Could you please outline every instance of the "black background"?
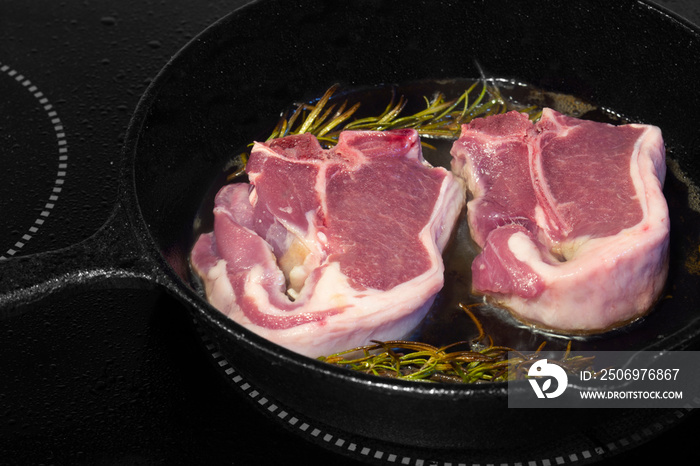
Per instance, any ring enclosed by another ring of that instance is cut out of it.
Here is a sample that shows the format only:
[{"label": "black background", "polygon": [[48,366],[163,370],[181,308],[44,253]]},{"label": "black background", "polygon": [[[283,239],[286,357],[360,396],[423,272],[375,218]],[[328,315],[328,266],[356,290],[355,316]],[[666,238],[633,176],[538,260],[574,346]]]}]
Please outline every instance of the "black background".
[{"label": "black background", "polygon": [[[203,350],[182,306],[156,290],[85,290],[26,305],[20,312],[0,317],[0,464],[217,464],[272,465],[300,461],[306,464],[357,464],[354,460],[315,446],[260,414],[217,373],[207,352]],[[49,99],[64,126],[69,158],[64,188],[38,232],[15,253],[26,254],[67,246],[90,236],[105,222],[115,201],[120,153],[128,120],[146,86],[171,56],[208,25],[245,2],[177,0],[166,1],[0,0],[0,66],[7,65],[29,79]],[[34,98],[5,75],[0,75],[0,254],[20,240],[42,209],[55,178],[55,133]],[[678,426],[640,446],[606,461],[612,464],[638,464],[662,450],[668,460],[700,456],[686,437],[699,431],[696,412],[685,415]],[[657,2],[695,23],[700,23],[700,8],[694,0]]]}]

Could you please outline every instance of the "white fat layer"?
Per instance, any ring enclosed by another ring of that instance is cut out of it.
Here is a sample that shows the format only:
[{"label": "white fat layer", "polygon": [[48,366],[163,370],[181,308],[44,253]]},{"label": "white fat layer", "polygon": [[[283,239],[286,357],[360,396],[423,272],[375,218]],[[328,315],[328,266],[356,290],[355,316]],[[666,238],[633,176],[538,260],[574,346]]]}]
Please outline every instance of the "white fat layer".
[{"label": "white fat layer", "polygon": [[232,308],[236,307],[236,298],[227,275],[227,268],[226,270],[227,261],[223,259],[219,259],[216,264],[207,271],[205,283],[206,292],[211,305],[221,310],[225,315],[229,314]]},{"label": "white fat layer", "polygon": [[538,204],[535,208],[535,221],[538,225],[542,226],[546,226],[548,223],[545,213],[542,207]]},{"label": "white fat layer", "polygon": [[507,244],[508,248],[513,254],[515,259],[530,266],[532,268],[540,275],[546,274],[550,266],[542,261],[540,252],[535,243],[525,234],[521,232],[516,232],[509,237]]},{"label": "white fat layer", "polygon": [[466,196],[464,181],[448,172],[446,176],[446,180],[442,183],[438,198],[440,202],[433,210],[431,219],[421,233],[421,241],[428,250],[432,247],[438,247],[438,255],[445,247],[450,238],[455,219],[459,216],[464,204]]},{"label": "white fat layer", "polygon": [[254,188],[250,190],[249,197],[249,201],[251,206],[255,207],[258,201],[258,198],[256,188],[255,190]]}]

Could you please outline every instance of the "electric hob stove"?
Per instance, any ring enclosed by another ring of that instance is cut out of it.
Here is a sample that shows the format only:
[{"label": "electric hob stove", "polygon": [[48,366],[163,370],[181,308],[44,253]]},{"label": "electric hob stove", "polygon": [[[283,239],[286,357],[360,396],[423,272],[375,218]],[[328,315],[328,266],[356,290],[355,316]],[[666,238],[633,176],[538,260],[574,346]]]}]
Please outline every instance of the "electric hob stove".
[{"label": "electric hob stove", "polygon": [[[265,395],[236,376],[206,337],[200,334],[182,304],[156,288],[91,289],[87,287],[27,303],[9,313],[0,314],[0,464],[218,464],[271,465],[275,464],[349,465],[382,461],[398,464],[443,464],[418,457],[386,457],[380,445],[362,445],[321,431],[266,399]],[[245,3],[241,1],[106,1],[0,0],[0,215],[0,257],[4,259],[62,248],[88,238],[108,219],[116,198],[119,159],[129,119],[143,91],[169,58],[208,25]],[[668,460],[700,459],[690,442],[700,427],[696,411],[679,409],[668,418],[594,449],[574,449],[547,457],[523,457],[521,464],[552,465],[598,462],[602,464],[637,464],[663,451]],[[694,0],[664,0],[657,3],[699,25],[700,8]]]}]

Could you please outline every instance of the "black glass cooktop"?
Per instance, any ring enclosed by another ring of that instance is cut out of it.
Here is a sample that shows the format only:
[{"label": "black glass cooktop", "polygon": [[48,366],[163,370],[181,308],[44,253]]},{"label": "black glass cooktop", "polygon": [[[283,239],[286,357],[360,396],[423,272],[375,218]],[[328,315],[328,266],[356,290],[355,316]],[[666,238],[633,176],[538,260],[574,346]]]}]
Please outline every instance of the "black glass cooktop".
[{"label": "black glass cooktop", "polygon": [[[391,464],[449,464],[413,456],[387,456],[379,445],[359,445],[310,428],[235,377],[209,344],[201,338],[182,304],[154,288],[138,289],[83,289],[28,303],[10,312],[0,310],[0,464],[214,464],[271,465],[299,463],[312,465]],[[199,32],[246,1],[109,1],[0,0],[0,258],[4,259],[61,248],[88,238],[107,220],[116,199],[119,159],[128,122],[142,93],[167,60]],[[671,457],[700,459],[698,451],[687,448],[688,436],[700,428],[697,412],[677,409],[672,415],[595,450],[584,447],[546,457],[523,457],[521,465],[548,465],[598,462],[602,464],[638,464],[660,451]],[[700,8],[694,0],[664,0],[657,3],[699,25]],[[496,456],[488,463],[501,464]]]}]

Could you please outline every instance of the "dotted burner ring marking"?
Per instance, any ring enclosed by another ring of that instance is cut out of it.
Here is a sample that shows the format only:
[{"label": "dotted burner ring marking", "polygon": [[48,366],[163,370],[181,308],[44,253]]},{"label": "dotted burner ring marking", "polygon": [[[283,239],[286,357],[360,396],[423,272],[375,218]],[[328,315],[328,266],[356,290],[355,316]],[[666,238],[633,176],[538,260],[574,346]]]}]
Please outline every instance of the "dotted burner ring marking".
[{"label": "dotted burner ring marking", "polygon": [[0,62],[0,72],[13,79],[35,98],[49,119],[56,136],[58,152],[58,169],[50,196],[36,219],[23,236],[2,255],[0,255],[0,260],[4,260],[18,253],[37,233],[54,207],[64,184],[68,166],[68,148],[63,125],[57,113],[45,95],[28,79],[9,66]]}]

